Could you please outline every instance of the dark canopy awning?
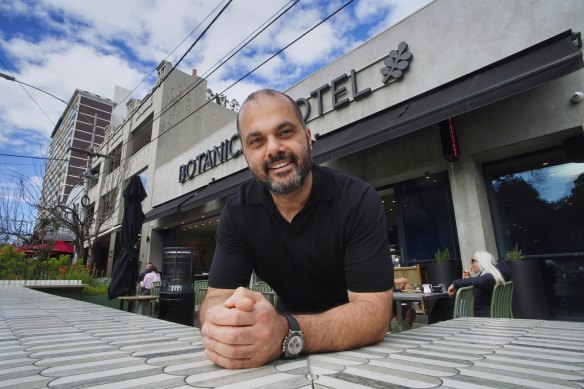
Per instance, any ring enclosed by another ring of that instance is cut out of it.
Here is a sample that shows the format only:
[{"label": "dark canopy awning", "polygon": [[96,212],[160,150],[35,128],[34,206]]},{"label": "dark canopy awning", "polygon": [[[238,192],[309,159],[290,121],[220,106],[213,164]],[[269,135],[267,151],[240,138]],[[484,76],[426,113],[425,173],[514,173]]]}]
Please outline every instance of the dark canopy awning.
[{"label": "dark canopy awning", "polygon": [[[396,138],[430,125],[506,98],[546,82],[573,72],[584,67],[581,48],[581,40],[569,30],[518,53],[429,91],[318,138],[313,148],[313,160],[318,163],[330,161]],[[195,208],[207,202],[235,193],[240,185],[252,177],[250,172],[246,169],[211,184],[204,188],[156,207],[146,214],[146,222],[176,212],[180,204],[182,212]]]},{"label": "dark canopy awning", "polygon": [[582,68],[583,64],[581,48],[576,45],[572,31],[567,31],[559,35],[518,53],[402,103],[324,136],[317,141],[314,148],[314,161],[324,162],[342,157],[401,136],[422,128],[506,98]]}]

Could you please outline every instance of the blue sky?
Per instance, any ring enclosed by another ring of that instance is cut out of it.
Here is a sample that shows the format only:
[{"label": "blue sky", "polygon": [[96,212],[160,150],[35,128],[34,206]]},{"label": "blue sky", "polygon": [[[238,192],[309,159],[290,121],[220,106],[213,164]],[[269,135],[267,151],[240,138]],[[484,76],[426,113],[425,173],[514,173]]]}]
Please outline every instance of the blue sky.
[{"label": "blue sky", "polygon": [[[153,87],[153,71],[165,57],[174,65],[227,0],[83,0],[0,0],[0,72],[14,76],[18,80],[45,90],[68,102],[76,87],[112,99],[114,86],[118,85],[133,91],[133,97],[141,99]],[[227,92],[226,96],[242,101],[252,91],[262,87],[284,90],[427,4],[431,0],[357,0]],[[51,133],[65,106],[62,102],[37,91],[0,78],[0,153],[33,157],[45,157]],[[208,86],[215,91],[221,91],[345,3],[341,1],[302,0],[244,50],[208,78]],[[202,39],[178,66],[189,74],[195,68],[201,77],[247,36],[292,1],[283,0],[234,0]],[[13,176],[21,174],[37,183],[41,183],[44,165],[43,159],[19,158],[0,155],[0,196],[13,185]]]}]

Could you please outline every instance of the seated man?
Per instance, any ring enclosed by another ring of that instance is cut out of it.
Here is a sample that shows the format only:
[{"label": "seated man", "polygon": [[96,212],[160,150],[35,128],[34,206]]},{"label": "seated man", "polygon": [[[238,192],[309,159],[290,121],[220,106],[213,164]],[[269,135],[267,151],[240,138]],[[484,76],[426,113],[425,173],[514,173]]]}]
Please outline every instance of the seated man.
[{"label": "seated man", "polygon": [[[411,304],[400,304],[403,306],[399,307],[394,303],[392,311],[392,317],[390,323],[390,329],[392,333],[399,332],[411,329],[416,317],[416,311],[412,308]],[[409,283],[408,279],[404,276],[394,280],[394,290],[398,290],[402,291],[405,290]],[[397,313],[397,309],[402,309],[402,325],[400,328],[400,324],[398,321]]]},{"label": "seated man", "polygon": [[[377,193],[370,185],[346,174],[312,164],[311,157],[312,146],[310,129],[306,128],[300,110],[288,96],[272,90],[261,90],[250,95],[243,104],[238,115],[237,126],[245,158],[256,180],[243,185],[238,194],[229,198],[222,212],[216,236],[216,248],[209,275],[209,287],[200,312],[201,331],[206,355],[211,361],[228,368],[258,367],[281,356],[293,358],[303,353],[347,350],[381,341],[386,333],[392,305],[393,271],[390,256],[384,209]],[[245,288],[253,271],[279,295],[277,310],[259,293]]]}]

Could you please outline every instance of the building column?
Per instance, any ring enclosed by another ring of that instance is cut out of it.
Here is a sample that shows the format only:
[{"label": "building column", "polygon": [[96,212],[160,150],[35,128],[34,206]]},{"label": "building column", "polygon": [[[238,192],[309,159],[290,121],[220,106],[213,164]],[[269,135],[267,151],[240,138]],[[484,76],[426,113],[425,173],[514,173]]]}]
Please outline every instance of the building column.
[{"label": "building column", "polygon": [[463,268],[470,268],[470,259],[476,250],[485,250],[497,257],[497,249],[484,178],[481,166],[471,156],[449,164],[449,175],[455,216]]},{"label": "building column", "polygon": [[112,232],[110,236],[107,264],[106,276],[111,277],[113,263],[114,259],[115,247],[118,232]]}]

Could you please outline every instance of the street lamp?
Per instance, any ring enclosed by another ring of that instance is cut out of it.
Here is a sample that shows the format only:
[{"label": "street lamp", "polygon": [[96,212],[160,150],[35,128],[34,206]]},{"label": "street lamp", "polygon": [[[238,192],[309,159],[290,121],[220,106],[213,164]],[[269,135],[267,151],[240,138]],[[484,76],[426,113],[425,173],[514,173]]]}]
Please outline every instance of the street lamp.
[{"label": "street lamp", "polygon": [[0,73],[0,77],[5,79],[9,81],[17,82],[18,83],[29,87],[39,91],[48,95],[64,103],[64,104],[68,104],[67,102],[60,98],[44,90],[29,84],[23,82],[18,80],[13,76],[5,74],[1,72]]}]

